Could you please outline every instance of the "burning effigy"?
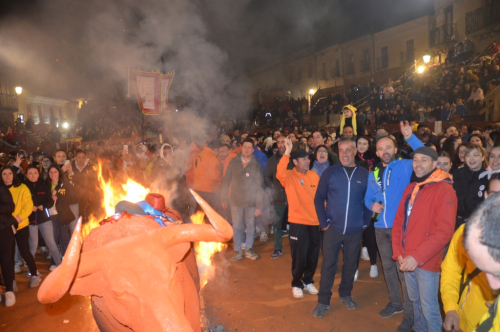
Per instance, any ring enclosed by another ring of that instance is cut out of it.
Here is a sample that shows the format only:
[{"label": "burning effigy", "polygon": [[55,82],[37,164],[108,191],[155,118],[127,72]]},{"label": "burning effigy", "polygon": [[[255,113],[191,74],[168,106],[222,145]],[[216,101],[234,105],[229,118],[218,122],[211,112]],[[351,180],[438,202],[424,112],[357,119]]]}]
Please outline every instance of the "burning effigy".
[{"label": "burning effigy", "polygon": [[233,235],[232,227],[195,192],[191,192],[211,224],[199,224],[204,216],[202,212],[195,214],[192,223],[184,223],[177,212],[166,208],[163,195],[148,193],[144,188],[130,180],[123,188],[127,194],[126,186],[132,188],[133,199],[104,189],[103,207],[109,215],[111,206],[116,199],[116,209],[112,216],[99,221],[93,218],[83,226],[80,219],[74,232],[62,264],[46,277],[38,292],[38,300],[42,303],[52,303],[58,301],[68,290],[71,295],[90,296],[93,315],[100,331],[201,331],[199,296],[199,290],[207,283],[207,277],[202,274],[201,281],[195,255],[200,257],[203,265],[210,265],[213,253],[224,248],[223,242],[230,240]]}]

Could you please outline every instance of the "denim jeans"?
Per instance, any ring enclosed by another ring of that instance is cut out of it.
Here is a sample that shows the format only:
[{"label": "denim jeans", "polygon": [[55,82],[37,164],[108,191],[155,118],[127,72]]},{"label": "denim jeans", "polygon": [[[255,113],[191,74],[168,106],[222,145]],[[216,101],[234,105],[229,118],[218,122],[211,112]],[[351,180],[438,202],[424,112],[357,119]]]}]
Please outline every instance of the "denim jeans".
[{"label": "denim jeans", "polygon": [[70,241],[69,229],[69,225],[63,225],[60,223],[58,215],[51,215],[51,219],[53,226],[54,238],[56,242],[57,243],[58,243],[61,251],[61,255],[64,256]]},{"label": "denim jeans", "polygon": [[284,214],[285,214],[286,206],[283,206],[273,205],[273,212],[274,210],[273,219],[273,227],[274,245],[274,249],[277,249],[282,250],[282,225]]},{"label": "denim jeans", "polygon": [[60,256],[59,249],[54,238],[54,233],[53,224],[51,220],[38,225],[29,225],[30,235],[30,239],[29,241],[31,254],[35,257],[35,253],[38,246],[38,231],[39,229],[45,242],[50,251],[50,253],[54,261],[56,266],[59,266],[61,262],[61,258]]},{"label": "denim jeans", "polygon": [[231,210],[233,225],[234,237],[233,235],[234,250],[239,252],[243,252],[241,247],[245,233],[246,233],[246,244],[245,251],[252,249],[254,240],[255,226],[255,207],[241,207],[231,206]]},{"label": "denim jeans", "polygon": [[79,205],[78,203],[69,206],[75,217],[75,220],[71,222],[68,226],[69,226],[70,237],[70,239],[76,227],[77,223],[77,222],[80,216],[79,215]]},{"label": "denim jeans", "polygon": [[[414,313],[412,304],[409,298],[405,281],[405,274],[399,270],[397,262],[392,259],[393,252],[392,249],[392,228],[375,228],[376,241],[381,260],[384,275],[391,303],[399,305],[403,304],[405,317],[409,322],[413,322]],[[404,302],[402,301],[399,288],[399,281],[401,282],[401,286],[403,293],[403,298]]]},{"label": "denim jeans", "polygon": [[409,298],[413,302],[414,314],[414,328],[415,332],[441,332],[442,321],[438,299],[438,295],[440,276],[440,272],[431,272],[418,268],[412,272],[404,272]]}]

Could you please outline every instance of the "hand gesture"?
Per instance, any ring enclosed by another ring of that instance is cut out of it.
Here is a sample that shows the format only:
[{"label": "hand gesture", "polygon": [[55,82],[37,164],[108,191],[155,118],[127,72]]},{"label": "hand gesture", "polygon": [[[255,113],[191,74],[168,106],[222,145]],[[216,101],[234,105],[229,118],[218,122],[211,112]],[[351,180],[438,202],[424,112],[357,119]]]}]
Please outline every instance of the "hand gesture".
[{"label": "hand gesture", "polygon": [[260,209],[255,209],[254,215],[255,217],[259,217],[261,214],[262,213]]},{"label": "hand gesture", "polygon": [[402,134],[404,135],[405,139],[409,139],[412,136],[413,132],[411,127],[408,122],[409,121],[401,121],[400,124],[400,129]]},{"label": "hand gesture", "polygon": [[285,149],[286,147],[285,154],[287,156],[289,156],[292,150],[293,146],[293,144],[291,140],[287,137],[286,139],[285,137]]},{"label": "hand gesture", "polygon": [[16,164],[21,165],[22,161],[23,161],[18,152],[16,155]]}]

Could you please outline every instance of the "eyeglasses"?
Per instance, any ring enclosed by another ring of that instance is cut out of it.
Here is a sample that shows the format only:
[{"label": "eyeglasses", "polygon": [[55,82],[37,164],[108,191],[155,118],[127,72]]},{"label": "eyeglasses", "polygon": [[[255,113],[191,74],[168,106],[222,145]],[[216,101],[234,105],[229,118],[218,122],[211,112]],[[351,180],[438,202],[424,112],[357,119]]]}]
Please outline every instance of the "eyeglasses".
[{"label": "eyeglasses", "polygon": [[321,154],[326,154],[329,152],[325,151],[319,151],[316,153]]}]

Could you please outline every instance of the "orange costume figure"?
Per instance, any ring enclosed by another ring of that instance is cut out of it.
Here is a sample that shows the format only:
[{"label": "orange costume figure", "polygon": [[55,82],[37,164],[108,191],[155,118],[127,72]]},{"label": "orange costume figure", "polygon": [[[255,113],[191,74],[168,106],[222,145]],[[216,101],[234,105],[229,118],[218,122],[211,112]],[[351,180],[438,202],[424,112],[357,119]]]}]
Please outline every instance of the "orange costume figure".
[{"label": "orange costume figure", "polygon": [[112,332],[191,331],[201,332],[199,304],[199,277],[191,242],[203,241],[208,242],[225,242],[232,238],[233,232],[231,226],[198,195],[198,194],[190,190],[212,224],[176,224],[163,228],[150,218],[122,213],[121,218],[93,229],[83,242],[81,218],[78,223],[63,261],[45,280],[39,289],[38,298],[41,303],[52,303],[57,301],[69,290],[71,295],[91,296],[93,314],[100,331]]}]

